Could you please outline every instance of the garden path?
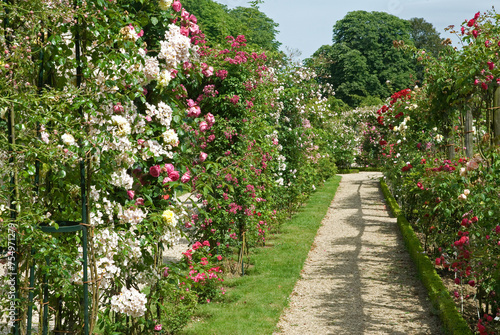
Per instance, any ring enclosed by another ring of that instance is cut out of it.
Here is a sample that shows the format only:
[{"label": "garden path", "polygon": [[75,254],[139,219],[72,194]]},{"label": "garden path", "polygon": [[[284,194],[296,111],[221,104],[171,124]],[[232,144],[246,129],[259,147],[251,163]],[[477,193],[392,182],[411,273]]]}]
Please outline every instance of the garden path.
[{"label": "garden path", "polygon": [[318,232],[312,248],[304,265],[301,278],[296,284],[289,301],[289,307],[284,311],[278,324],[280,331],[275,334],[333,334],[338,335],[373,334],[396,334],[400,335],[419,334],[442,335],[440,321],[433,311],[425,289],[416,276],[416,272],[406,250],[395,219],[389,215],[379,185],[380,172],[364,172],[357,174],[342,175],[342,181]]}]

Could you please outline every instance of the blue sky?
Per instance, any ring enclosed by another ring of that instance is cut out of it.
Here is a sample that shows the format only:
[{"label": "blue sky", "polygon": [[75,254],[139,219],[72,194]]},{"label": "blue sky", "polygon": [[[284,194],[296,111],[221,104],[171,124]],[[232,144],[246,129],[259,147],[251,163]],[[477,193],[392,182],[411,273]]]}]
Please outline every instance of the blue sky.
[{"label": "blue sky", "polygon": [[[279,24],[278,29],[280,33],[277,39],[283,44],[281,48],[299,49],[302,53],[301,59],[311,56],[320,46],[331,43],[333,26],[336,21],[342,19],[348,12],[357,10],[374,11],[383,11],[397,16],[404,19],[415,17],[422,17],[428,22],[432,23],[443,38],[451,37],[454,45],[458,45],[458,39],[443,29],[451,25],[458,27],[466,19],[472,18],[476,12],[490,10],[496,1],[472,0],[345,0],[340,1],[332,0],[266,0],[260,6],[260,10]],[[216,0],[217,2],[225,4],[231,8],[239,6],[248,6],[248,0]]]}]

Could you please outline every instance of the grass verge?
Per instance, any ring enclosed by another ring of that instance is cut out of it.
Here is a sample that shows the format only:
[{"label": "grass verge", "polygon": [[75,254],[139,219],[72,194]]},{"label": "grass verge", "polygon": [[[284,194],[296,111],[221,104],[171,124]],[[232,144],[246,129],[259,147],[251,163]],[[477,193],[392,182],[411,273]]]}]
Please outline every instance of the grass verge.
[{"label": "grass verge", "polygon": [[416,234],[410,224],[404,216],[399,206],[389,190],[385,182],[381,179],[381,187],[386,200],[394,216],[397,217],[397,222],[400,229],[406,246],[413,261],[416,266],[419,276],[427,291],[432,304],[438,310],[439,316],[446,330],[446,334],[453,335],[473,335],[467,323],[457,309],[453,300],[436,271],[432,262],[425,253]]},{"label": "grass verge", "polygon": [[332,177],[310,197],[306,206],[302,207],[298,214],[289,221],[283,224],[281,233],[269,239],[270,246],[255,249],[251,256],[253,267],[247,270],[247,275],[226,280],[225,284],[228,288],[225,302],[200,305],[196,318],[200,320],[192,322],[181,334],[216,334],[220,335],[271,334],[276,330],[276,325],[283,310],[288,304],[288,299],[300,275],[302,268],[317,232],[340,183],[341,176]]}]

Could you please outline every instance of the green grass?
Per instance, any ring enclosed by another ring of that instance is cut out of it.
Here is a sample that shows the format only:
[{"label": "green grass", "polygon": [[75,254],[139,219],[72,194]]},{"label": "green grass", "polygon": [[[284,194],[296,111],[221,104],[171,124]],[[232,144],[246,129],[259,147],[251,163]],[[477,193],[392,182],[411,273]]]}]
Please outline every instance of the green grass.
[{"label": "green grass", "polygon": [[433,264],[424,251],[417,236],[410,224],[404,216],[399,206],[389,190],[385,182],[381,179],[381,187],[387,202],[394,216],[397,217],[397,222],[400,229],[406,246],[413,261],[416,266],[420,278],[428,292],[429,298],[434,307],[438,310],[438,314],[446,330],[446,334],[455,335],[472,335],[467,323],[457,309],[455,304],[448,291],[437,273]]},{"label": "green grass", "polygon": [[228,288],[225,302],[201,305],[196,320],[190,324],[181,334],[227,334],[233,335],[256,334],[260,335],[272,334],[283,310],[288,304],[288,299],[299,277],[304,263],[321,223],[334,196],[340,181],[340,176],[335,176],[329,180],[311,196],[306,205],[289,221],[283,224],[282,232],[272,238],[268,239],[270,246],[256,249],[252,252],[251,262],[254,266],[249,268],[245,276],[228,279],[225,283]]}]

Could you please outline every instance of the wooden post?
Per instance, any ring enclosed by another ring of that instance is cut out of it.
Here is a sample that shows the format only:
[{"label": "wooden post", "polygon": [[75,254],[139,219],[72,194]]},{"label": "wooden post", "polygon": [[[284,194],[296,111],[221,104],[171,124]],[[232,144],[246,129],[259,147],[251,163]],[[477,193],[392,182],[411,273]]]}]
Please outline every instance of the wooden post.
[{"label": "wooden post", "polygon": [[493,112],[493,132],[494,136],[493,143],[497,145],[500,145],[500,87],[498,87],[495,92],[493,101],[494,101],[493,105],[494,109]]},{"label": "wooden post", "polygon": [[466,112],[464,120],[464,125],[465,127],[464,132],[465,152],[467,157],[470,158],[472,157],[474,152],[473,143],[473,124],[472,107],[468,106],[466,108]]},{"label": "wooden post", "polygon": [[447,150],[447,156],[449,160],[453,160],[455,157],[455,145],[453,142],[453,137],[451,129],[452,127],[451,125],[447,125],[445,129],[444,136],[445,141]]}]

